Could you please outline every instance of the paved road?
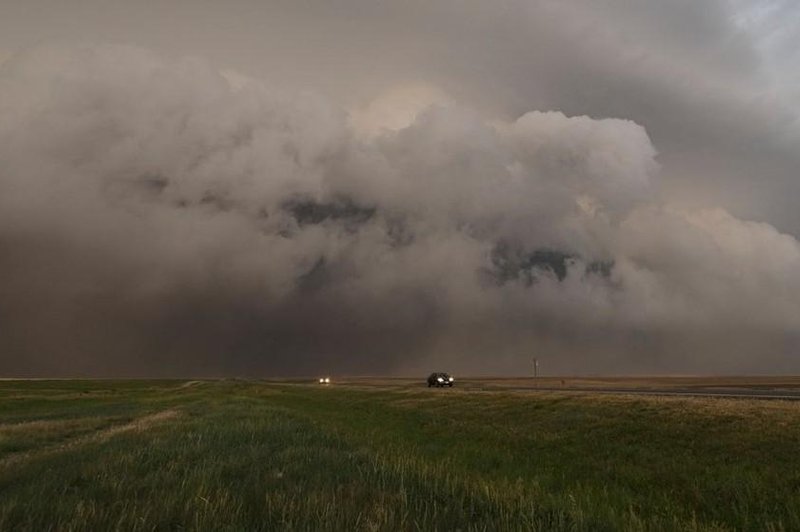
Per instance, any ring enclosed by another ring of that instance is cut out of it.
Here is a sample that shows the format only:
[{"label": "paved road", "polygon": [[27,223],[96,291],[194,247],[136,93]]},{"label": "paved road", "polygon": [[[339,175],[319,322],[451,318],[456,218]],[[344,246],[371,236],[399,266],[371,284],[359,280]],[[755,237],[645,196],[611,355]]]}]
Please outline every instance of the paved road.
[{"label": "paved road", "polygon": [[534,391],[563,392],[561,391],[594,394],[598,393],[605,394],[668,396],[708,397],[723,398],[779,400],[787,400],[800,401],[800,391],[790,390],[738,389],[713,389],[705,388],[697,389],[681,388],[677,389],[671,388],[666,389],[606,388],[543,387],[511,387],[507,388],[497,387],[492,390]]},{"label": "paved road", "polygon": [[[638,395],[657,396],[722,398],[743,399],[778,400],[800,401],[800,389],[729,388],[708,388],[704,387],[690,388],[637,388],[615,387],[581,387],[523,386],[519,385],[505,386],[488,382],[486,383],[465,381],[456,385],[456,389],[472,392],[562,392],[590,394]],[[399,383],[376,383],[353,381],[345,381],[340,384],[366,387],[391,389],[396,388],[406,388],[410,385],[415,387],[415,383],[405,382]],[[418,387],[425,387],[424,381]]]}]

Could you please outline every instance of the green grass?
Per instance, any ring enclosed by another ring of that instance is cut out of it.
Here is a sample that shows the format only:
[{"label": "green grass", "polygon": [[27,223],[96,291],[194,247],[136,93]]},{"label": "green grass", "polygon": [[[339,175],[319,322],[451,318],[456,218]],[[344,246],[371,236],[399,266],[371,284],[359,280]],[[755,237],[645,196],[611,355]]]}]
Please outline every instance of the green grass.
[{"label": "green grass", "polygon": [[234,381],[180,382],[0,381],[0,530],[654,530],[800,530],[800,408],[794,403],[709,399],[669,399],[557,394],[477,393],[419,388],[375,390]]}]

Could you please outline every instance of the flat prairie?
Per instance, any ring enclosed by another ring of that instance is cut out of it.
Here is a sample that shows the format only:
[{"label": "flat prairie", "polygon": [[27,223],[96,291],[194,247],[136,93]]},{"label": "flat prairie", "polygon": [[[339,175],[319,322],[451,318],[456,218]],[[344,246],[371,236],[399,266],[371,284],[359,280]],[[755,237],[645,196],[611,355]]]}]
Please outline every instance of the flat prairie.
[{"label": "flat prairie", "polygon": [[[563,386],[585,391],[528,390],[531,379],[460,379],[454,389],[428,389],[420,379],[335,379],[329,386],[307,381],[206,380],[184,381],[0,381],[0,530],[766,530],[800,530],[800,402],[738,398],[649,396],[592,393],[590,388],[670,388],[712,387],[790,389],[800,384],[796,378],[573,379]],[[560,387],[562,379],[541,379],[534,385]]]}]

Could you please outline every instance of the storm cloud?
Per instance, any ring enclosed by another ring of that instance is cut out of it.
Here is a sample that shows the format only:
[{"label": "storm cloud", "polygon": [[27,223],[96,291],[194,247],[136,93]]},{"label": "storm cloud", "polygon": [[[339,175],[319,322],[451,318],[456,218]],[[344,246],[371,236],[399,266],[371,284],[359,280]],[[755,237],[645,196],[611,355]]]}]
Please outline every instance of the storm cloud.
[{"label": "storm cloud", "polygon": [[[459,17],[487,15],[479,28],[443,25],[418,31],[424,50],[447,57],[451,71],[437,74],[423,56],[397,62],[400,72],[418,64],[414,80],[386,75],[359,85],[378,87],[376,94],[348,99],[325,69],[305,88],[276,59],[273,75],[244,75],[205,59],[126,45],[35,46],[10,55],[0,67],[0,369],[8,375],[304,375],[320,373],[411,373],[442,366],[461,372],[499,374],[524,371],[535,354],[554,372],[686,372],[797,371],[800,320],[800,244],[793,235],[796,221],[779,199],[793,190],[796,128],[790,103],[744,101],[767,82],[757,46],[717,8],[632,8],[624,12],[634,45],[610,64],[620,34],[590,28],[609,13],[591,3],[540,3],[523,19],[508,16],[523,6],[510,2],[504,12],[466,3]],[[674,26],[648,31],[669,16],[696,24],[678,36]],[[516,35],[519,41],[471,39],[470,31]],[[392,17],[367,10],[371,31],[379,31]],[[757,178],[768,180],[765,193],[751,197],[743,191]],[[323,13],[301,14],[287,7],[283,16],[327,21]],[[688,60],[696,49],[716,49],[715,56]],[[395,44],[403,38],[395,24],[384,35]],[[534,54],[523,66],[515,46]],[[552,51],[577,34],[579,44]],[[543,13],[565,23],[552,28]],[[723,89],[726,80],[739,80],[734,89]],[[753,174],[769,163],[770,175]],[[340,76],[356,68],[347,62]]]}]

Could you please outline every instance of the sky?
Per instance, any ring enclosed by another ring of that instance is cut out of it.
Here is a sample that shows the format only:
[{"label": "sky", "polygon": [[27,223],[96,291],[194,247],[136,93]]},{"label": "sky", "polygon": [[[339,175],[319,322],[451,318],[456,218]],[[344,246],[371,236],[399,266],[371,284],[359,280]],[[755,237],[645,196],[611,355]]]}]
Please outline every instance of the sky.
[{"label": "sky", "polygon": [[800,372],[800,120],[800,4],[787,0],[641,0],[254,1],[0,0],[0,376],[165,377],[363,375],[417,375],[436,370],[475,375],[526,375],[535,356],[542,374],[783,374]]}]

